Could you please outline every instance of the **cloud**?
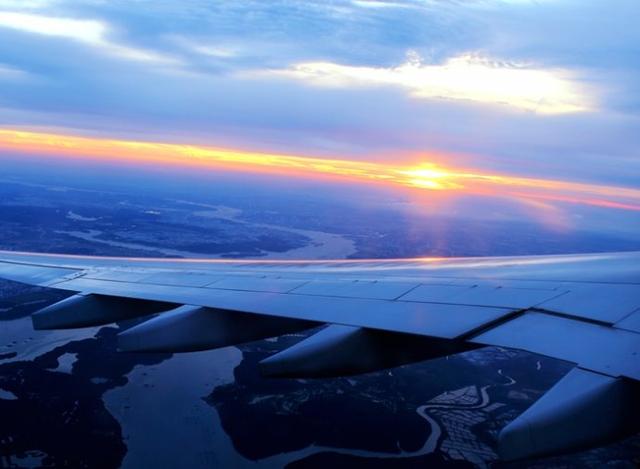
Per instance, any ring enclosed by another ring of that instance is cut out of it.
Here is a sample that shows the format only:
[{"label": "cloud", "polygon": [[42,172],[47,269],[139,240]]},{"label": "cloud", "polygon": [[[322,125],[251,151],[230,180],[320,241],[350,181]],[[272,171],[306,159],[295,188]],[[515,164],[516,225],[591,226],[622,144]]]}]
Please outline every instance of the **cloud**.
[{"label": "cloud", "polygon": [[481,56],[465,55],[453,57],[439,65],[423,64],[419,56],[412,52],[408,61],[399,66],[391,68],[345,65],[328,62],[309,62],[296,64],[285,70],[259,71],[257,75],[275,75],[301,80],[317,86],[344,88],[382,86],[395,86],[403,88],[412,96],[417,98],[463,100],[484,103],[501,104],[525,110],[548,114],[583,112],[589,110],[593,105],[577,83],[573,82],[567,71],[537,68],[521,64],[492,61]]},{"label": "cloud", "polygon": [[45,16],[36,14],[7,11],[0,11],[0,27],[41,35],[64,38],[97,48],[110,55],[129,60],[162,63],[175,63],[176,59],[148,50],[128,46],[109,41],[107,37],[110,31],[110,27],[102,21],[95,20]]},{"label": "cloud", "polygon": [[417,6],[409,2],[402,2],[379,0],[353,0],[352,3],[355,6],[365,8],[372,8],[376,9],[381,8],[413,8]]},{"label": "cloud", "polygon": [[56,3],[56,0],[21,0],[19,3],[14,0],[0,0],[0,9],[8,8],[14,10],[18,9],[23,10],[36,10],[41,9],[52,6]]},{"label": "cloud", "polygon": [[[153,3],[119,0],[78,2],[73,0],[0,2],[0,10],[38,14],[21,16],[20,28],[0,25],[0,54],[3,66],[26,71],[34,80],[3,78],[0,123],[49,129],[53,126],[132,139],[148,136],[161,140],[188,141],[274,152],[290,152],[367,160],[389,160],[441,150],[464,160],[446,162],[500,172],[637,186],[640,113],[640,95],[636,91],[640,69],[635,46],[640,38],[640,29],[633,27],[639,5],[638,0],[621,0],[613,6],[606,2],[561,1],[419,0],[396,5],[396,0],[373,0],[212,2],[208,0],[170,0]],[[181,61],[178,67],[131,57],[131,50]],[[406,50],[414,50],[425,60],[405,60]],[[590,112],[554,112],[558,105]],[[524,78],[534,84],[510,90]],[[326,68],[296,69],[308,64],[320,64]],[[539,103],[543,93],[549,102]]]},{"label": "cloud", "polygon": [[0,80],[19,80],[23,81],[30,78],[30,74],[23,70],[10,66],[4,65],[0,63]]}]

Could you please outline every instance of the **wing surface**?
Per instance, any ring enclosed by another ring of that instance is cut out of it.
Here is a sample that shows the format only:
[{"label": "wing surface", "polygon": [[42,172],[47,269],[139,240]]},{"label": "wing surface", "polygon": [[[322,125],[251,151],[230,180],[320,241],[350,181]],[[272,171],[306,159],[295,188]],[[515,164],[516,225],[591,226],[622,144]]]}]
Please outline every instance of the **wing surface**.
[{"label": "wing surface", "polygon": [[[628,423],[628,417],[610,418],[612,429],[585,434],[586,424],[599,416],[584,409],[596,409],[600,399],[607,401],[614,391],[625,397],[640,378],[640,252],[517,257],[387,260],[308,261],[265,261],[103,258],[79,256],[0,252],[0,278],[75,292],[72,297],[33,315],[35,328],[80,327],[103,324],[143,315],[162,313],[122,333],[120,347],[127,350],[185,351],[219,347],[327,324],[326,329],[263,362],[264,372],[276,376],[325,376],[366,371],[489,345],[520,349],[572,362],[578,366],[549,393],[501,433],[502,454],[511,459],[566,450],[618,435]],[[571,436],[549,438],[548,423],[571,426]],[[635,398],[629,398],[621,415],[637,407]],[[552,402],[539,404],[550,395]]]}]

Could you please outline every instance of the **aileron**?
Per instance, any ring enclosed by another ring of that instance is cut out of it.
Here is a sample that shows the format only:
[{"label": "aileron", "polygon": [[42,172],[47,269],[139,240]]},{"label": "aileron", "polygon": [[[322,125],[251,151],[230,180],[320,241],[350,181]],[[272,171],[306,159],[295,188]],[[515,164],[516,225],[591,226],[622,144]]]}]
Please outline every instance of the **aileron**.
[{"label": "aileron", "polygon": [[531,310],[472,339],[474,343],[506,347],[525,350],[576,363],[588,369],[615,377],[622,376],[640,381],[640,334],[628,331]]}]

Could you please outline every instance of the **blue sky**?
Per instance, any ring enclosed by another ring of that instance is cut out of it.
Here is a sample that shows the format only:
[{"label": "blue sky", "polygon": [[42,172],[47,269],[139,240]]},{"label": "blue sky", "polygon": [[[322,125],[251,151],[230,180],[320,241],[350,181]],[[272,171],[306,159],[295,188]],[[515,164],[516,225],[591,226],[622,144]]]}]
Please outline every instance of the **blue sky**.
[{"label": "blue sky", "polygon": [[222,2],[200,1],[112,1],[0,0],[0,126],[79,134],[205,144],[243,149],[380,161],[401,159],[424,152],[444,152],[451,164],[519,175],[638,187],[640,180],[640,93],[640,30],[636,24],[640,9],[638,1],[519,0],[327,1]]}]

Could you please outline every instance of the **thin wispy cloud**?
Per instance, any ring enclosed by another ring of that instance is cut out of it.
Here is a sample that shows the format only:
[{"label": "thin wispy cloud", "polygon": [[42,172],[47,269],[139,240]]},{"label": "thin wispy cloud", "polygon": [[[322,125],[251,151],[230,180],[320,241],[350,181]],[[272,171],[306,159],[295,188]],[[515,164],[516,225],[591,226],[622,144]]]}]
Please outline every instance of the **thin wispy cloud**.
[{"label": "thin wispy cloud", "polygon": [[22,32],[68,39],[96,48],[107,54],[129,60],[158,63],[176,63],[176,59],[156,52],[121,44],[110,40],[109,35],[111,27],[103,21],[49,16],[37,14],[9,11],[0,11],[0,27],[16,30]]},{"label": "thin wispy cloud", "polygon": [[18,68],[4,65],[0,63],[0,79],[17,80],[25,80],[30,78],[30,74],[27,72]]},{"label": "thin wispy cloud", "polygon": [[54,6],[55,4],[60,2],[57,0],[22,0],[18,2],[14,0],[0,0],[0,9],[23,10],[41,10],[41,9]]},{"label": "thin wispy cloud", "polygon": [[572,81],[567,71],[539,68],[522,64],[494,61],[480,56],[464,55],[453,57],[441,64],[424,64],[418,55],[413,54],[408,61],[396,67],[379,67],[344,65],[330,62],[311,62],[294,64],[289,69],[252,72],[259,76],[279,76],[303,81],[313,85],[340,88],[389,86],[400,87],[416,98],[461,100],[504,105],[525,110],[548,114],[584,112],[593,107],[592,99],[581,89],[579,84]]}]

